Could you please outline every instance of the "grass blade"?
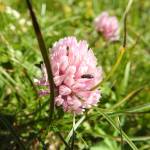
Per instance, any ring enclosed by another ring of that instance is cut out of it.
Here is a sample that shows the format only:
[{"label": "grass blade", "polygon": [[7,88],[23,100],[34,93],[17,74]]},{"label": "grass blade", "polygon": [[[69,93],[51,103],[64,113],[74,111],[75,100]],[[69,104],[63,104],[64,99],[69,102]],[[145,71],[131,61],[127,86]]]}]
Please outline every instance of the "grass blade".
[{"label": "grass blade", "polygon": [[30,12],[30,16],[31,16],[34,29],[34,31],[35,31],[38,42],[41,52],[44,62],[44,64],[45,64],[48,76],[49,83],[51,91],[50,94],[50,113],[49,118],[50,116],[50,121],[51,121],[53,117],[54,107],[54,84],[52,72],[51,66],[47,50],[43,39],[42,34],[40,30],[40,28],[37,21],[35,14],[32,8],[32,6],[30,2],[30,0],[26,0],[28,7],[28,8]]},{"label": "grass blade", "polygon": [[120,101],[113,106],[112,106],[111,110],[115,109],[120,106],[131,98],[137,94],[142,90],[145,88],[141,87],[131,92]]},{"label": "grass blade", "polygon": [[123,111],[127,112],[141,112],[146,110],[150,110],[150,103],[147,103],[142,105],[136,106],[134,108],[130,108]]},{"label": "grass blade", "polygon": [[126,47],[127,35],[127,16],[129,12],[133,2],[133,0],[129,0],[125,11],[123,17],[124,31],[123,44],[124,49]]},{"label": "grass blade", "polygon": [[117,119],[118,117],[118,124],[120,132],[121,145],[121,150],[125,149],[124,148],[123,145],[124,147],[123,143],[124,145],[123,141],[122,130],[120,120],[118,115]]},{"label": "grass blade", "polygon": [[[84,121],[85,117],[86,116],[82,116],[77,122],[74,126],[74,131],[76,131],[76,130],[83,121]],[[68,135],[66,139],[67,143],[69,141],[73,134],[73,128],[72,128]]]},{"label": "grass blade", "polygon": [[129,61],[126,65],[124,73],[124,77],[121,84],[121,89],[122,93],[125,93],[126,90],[128,85],[129,78],[131,66],[131,62]]},{"label": "grass blade", "polygon": [[92,90],[92,91],[96,89],[103,83],[109,79],[110,79],[110,78],[114,73],[118,67],[122,59],[125,52],[125,48],[123,47],[122,47],[119,54],[118,53],[117,59],[111,70],[104,80],[103,81],[98,83],[97,85],[90,89]]},{"label": "grass blade", "polygon": [[[114,121],[114,120],[111,119],[107,114],[102,111],[99,111],[100,114],[113,126],[113,128],[119,132],[120,132],[120,130],[116,125]],[[125,140],[130,146],[133,150],[138,150],[138,149],[128,136],[126,134],[123,130],[122,132],[122,135]]]}]

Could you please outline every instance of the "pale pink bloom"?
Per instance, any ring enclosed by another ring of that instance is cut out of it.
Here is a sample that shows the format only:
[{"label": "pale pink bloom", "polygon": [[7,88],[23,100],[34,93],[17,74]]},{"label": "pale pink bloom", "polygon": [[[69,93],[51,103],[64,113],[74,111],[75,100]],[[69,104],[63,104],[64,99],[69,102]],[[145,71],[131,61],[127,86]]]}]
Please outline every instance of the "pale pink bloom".
[{"label": "pale pink bloom", "polygon": [[[100,91],[98,90],[91,91],[92,86],[93,87],[102,80],[102,71],[101,67],[97,67],[97,62],[96,58],[93,53],[92,49],[89,49],[86,41],[80,41],[78,42],[75,37],[67,37],[65,38],[60,40],[54,44],[51,50],[51,54],[50,57],[52,67],[53,77],[55,85],[55,90],[57,94],[55,100],[55,104],[58,106],[62,106],[64,110],[65,111],[69,112],[82,113],[85,109],[97,104],[101,96],[100,95]],[[50,89],[49,88],[48,80],[45,65],[42,65],[42,69],[43,75],[42,79],[37,80],[35,83],[40,86],[44,86],[48,88],[39,92],[40,95],[44,95],[49,94]]]},{"label": "pale pink bloom", "polygon": [[96,31],[102,33],[102,34],[105,39],[105,40],[110,41],[115,41],[119,39],[119,24],[117,18],[114,16],[109,16],[108,12],[104,12],[102,13],[98,16],[95,18],[94,23]]}]

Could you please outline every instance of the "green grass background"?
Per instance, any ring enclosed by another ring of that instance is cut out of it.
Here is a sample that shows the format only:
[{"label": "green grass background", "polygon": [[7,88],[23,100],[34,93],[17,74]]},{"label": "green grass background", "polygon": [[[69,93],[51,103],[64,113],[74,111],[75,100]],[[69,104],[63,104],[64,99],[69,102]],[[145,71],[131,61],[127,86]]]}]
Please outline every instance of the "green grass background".
[{"label": "green grass background", "polygon": [[[33,79],[39,77],[41,73],[39,68],[36,66],[42,59],[27,7],[25,0],[1,0],[0,3],[0,150],[9,149],[21,149],[21,144],[25,145],[26,149],[35,149],[38,144],[41,150],[45,145],[54,149],[64,149],[63,143],[56,132],[60,132],[65,139],[69,133],[72,127],[72,115],[67,113],[64,114],[61,109],[57,109],[57,116],[52,125],[50,127],[48,119],[49,105],[48,97],[38,98],[37,93],[37,88],[33,84]],[[99,104],[88,112],[85,116],[85,120],[81,123],[76,131],[75,145],[75,149],[108,150],[118,150],[123,149],[128,150],[135,149],[128,144],[120,131],[124,131],[128,136],[128,142],[132,141],[139,150],[150,150],[150,24],[150,0],[133,0],[127,19],[127,47],[124,55],[118,67],[109,80],[103,83],[101,87],[102,94],[102,98]],[[123,41],[123,16],[129,0],[31,0],[41,28],[47,49],[51,47],[53,43],[63,37],[72,35],[76,36],[78,40],[82,39],[87,40],[90,46],[93,50],[98,60],[98,64],[102,66],[104,71],[104,78],[107,76],[115,63]],[[101,36],[98,35],[94,29],[93,22],[94,18],[100,13],[106,10],[112,15],[116,15],[119,19],[121,31],[120,37],[120,41],[115,43],[106,43]],[[8,13],[8,7],[18,12],[20,16],[18,18],[12,13]],[[75,121],[77,121],[83,116],[77,116]],[[119,130],[115,129],[112,124],[116,126]]]}]

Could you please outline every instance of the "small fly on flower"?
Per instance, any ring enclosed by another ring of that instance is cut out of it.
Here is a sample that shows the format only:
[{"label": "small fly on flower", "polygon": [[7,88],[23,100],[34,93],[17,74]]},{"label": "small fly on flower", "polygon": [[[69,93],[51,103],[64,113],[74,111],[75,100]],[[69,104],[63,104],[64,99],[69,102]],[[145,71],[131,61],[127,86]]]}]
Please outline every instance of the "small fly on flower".
[{"label": "small fly on flower", "polygon": [[89,79],[94,78],[94,76],[90,74],[85,74],[80,77],[82,78],[88,78]]},{"label": "small fly on flower", "polygon": [[66,47],[67,51],[69,50],[69,46]]},{"label": "small fly on flower", "polygon": [[69,54],[69,46],[66,47],[67,51],[67,57]]}]

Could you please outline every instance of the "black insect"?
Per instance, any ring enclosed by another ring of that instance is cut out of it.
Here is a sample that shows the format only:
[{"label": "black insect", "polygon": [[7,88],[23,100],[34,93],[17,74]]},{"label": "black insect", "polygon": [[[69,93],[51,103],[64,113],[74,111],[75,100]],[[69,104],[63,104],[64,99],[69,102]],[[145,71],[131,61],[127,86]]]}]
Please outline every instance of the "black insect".
[{"label": "black insect", "polygon": [[38,62],[40,63],[35,64],[36,67],[41,68],[41,66],[43,63],[43,61]]},{"label": "black insect", "polygon": [[85,74],[80,77],[82,78],[88,78],[89,79],[94,78],[94,76],[90,74]]},{"label": "black insect", "polygon": [[67,46],[66,49],[69,50],[69,46]]},{"label": "black insect", "polygon": [[69,46],[66,47],[67,51],[67,57],[69,54]]}]

